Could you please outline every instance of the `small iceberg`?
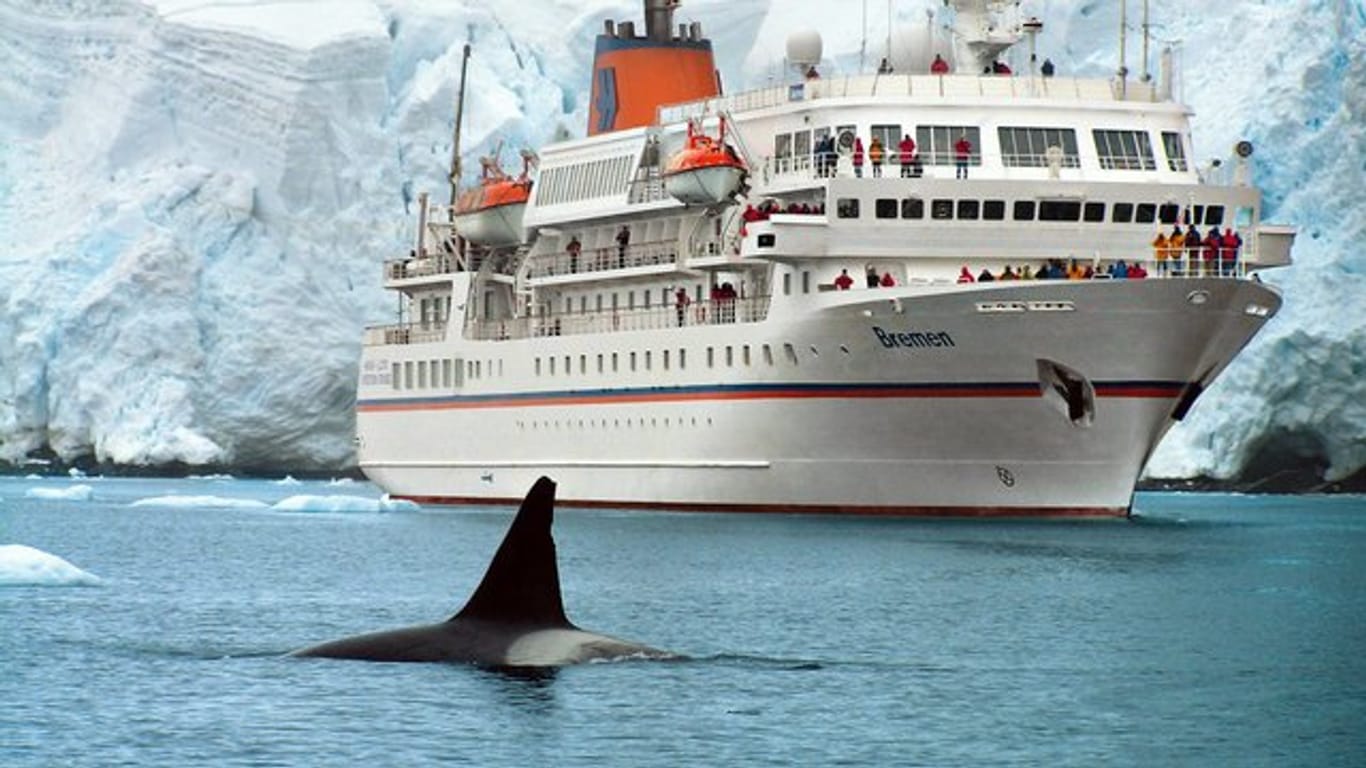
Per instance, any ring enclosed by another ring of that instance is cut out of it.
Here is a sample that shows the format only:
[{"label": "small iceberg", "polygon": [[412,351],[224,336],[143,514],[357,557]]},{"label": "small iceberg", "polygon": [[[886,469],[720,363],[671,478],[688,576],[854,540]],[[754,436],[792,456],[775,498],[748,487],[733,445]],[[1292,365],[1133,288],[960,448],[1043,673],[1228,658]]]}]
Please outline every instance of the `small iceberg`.
[{"label": "small iceberg", "polygon": [[293,486],[300,485],[302,482],[294,478],[290,475],[287,475],[283,478],[273,482],[274,485],[283,486]]},{"label": "small iceberg", "polygon": [[58,556],[25,545],[0,545],[0,586],[77,586],[96,585],[102,582],[99,578],[75,566]]},{"label": "small iceberg", "polygon": [[277,502],[272,508],[277,511],[291,512],[357,513],[412,512],[420,511],[420,506],[413,502],[405,500],[392,499],[387,495],[377,498],[341,495],[296,495]]},{"label": "small iceberg", "polygon": [[90,501],[93,497],[93,490],[90,485],[79,484],[60,488],[52,487],[35,487],[27,489],[25,496],[29,498],[48,500],[73,501]]},{"label": "small iceberg", "polygon": [[204,495],[195,496],[181,495],[168,495],[139,499],[131,502],[129,506],[136,507],[154,507],[188,509],[265,509],[270,507],[264,502],[256,500]]}]

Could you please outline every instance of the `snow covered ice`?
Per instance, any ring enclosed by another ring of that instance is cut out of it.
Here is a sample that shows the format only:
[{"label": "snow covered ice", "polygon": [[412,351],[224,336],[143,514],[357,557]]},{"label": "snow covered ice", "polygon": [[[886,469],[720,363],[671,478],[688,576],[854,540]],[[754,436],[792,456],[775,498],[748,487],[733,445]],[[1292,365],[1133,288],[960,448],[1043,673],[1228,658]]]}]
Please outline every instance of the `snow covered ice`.
[{"label": "snow covered ice", "polygon": [[0,545],[0,586],[77,586],[96,585],[102,582],[99,578],[79,568],[60,557],[25,545]]},{"label": "snow covered ice", "polygon": [[[392,303],[381,291],[379,263],[406,251],[416,192],[443,193],[461,45],[474,43],[465,131],[466,164],[501,140],[513,149],[583,132],[592,41],[606,18],[637,18],[637,0],[491,2],[414,0],[331,0],[326,3],[233,0],[0,0],[0,222],[0,459],[14,461],[45,445],[66,459],[87,455],[109,462],[329,468],[350,463],[357,362],[364,325],[391,320]],[[1182,96],[1194,109],[1198,157],[1224,156],[1239,138],[1256,143],[1256,181],[1267,193],[1269,219],[1300,227],[1295,267],[1265,275],[1286,291],[1286,307],[1164,442],[1149,468],[1154,476],[1232,475],[1269,446],[1321,460],[1333,480],[1366,466],[1366,274],[1366,113],[1366,3],[1237,0],[1216,4],[1154,0],[1157,38],[1181,41]],[[715,43],[727,91],[762,83],[778,72],[783,39],[796,28],[817,27],[826,36],[827,72],[857,67],[861,29],[845,3],[811,0],[688,0],[679,21],[700,20]],[[1115,11],[1110,3],[1040,0],[1031,7],[1047,24],[1039,48],[1065,70],[1105,76],[1116,67]],[[904,23],[922,20],[924,2],[897,2]]]}]

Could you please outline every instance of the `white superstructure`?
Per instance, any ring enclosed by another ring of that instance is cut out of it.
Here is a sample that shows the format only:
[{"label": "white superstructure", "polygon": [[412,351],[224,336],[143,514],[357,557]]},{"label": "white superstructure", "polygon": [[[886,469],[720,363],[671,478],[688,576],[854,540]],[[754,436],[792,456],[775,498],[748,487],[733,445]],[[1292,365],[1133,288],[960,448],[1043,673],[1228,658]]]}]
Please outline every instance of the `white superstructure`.
[{"label": "white superstructure", "polygon": [[[1246,183],[1245,157],[1202,173],[1193,164],[1188,111],[1150,84],[1024,75],[982,75],[971,73],[899,72],[812,80],[658,108],[656,122],[543,148],[520,244],[495,248],[461,241],[447,211],[426,204],[414,254],[385,264],[386,286],[402,294],[400,322],[367,332],[360,381],[357,439],[362,470],[391,494],[435,502],[516,501],[540,474],[556,478],[564,505],[913,514],[1090,516],[1126,514],[1136,479],[1158,441],[1280,305],[1278,294],[1255,278],[1256,270],[1288,263],[1293,230],[1262,224],[1260,194]],[[667,196],[659,171],[686,139],[688,122],[713,133],[724,118],[731,146],[750,168],[747,191],[714,206],[689,206]],[[1241,247],[1171,251],[1151,244],[1175,226],[1237,231]],[[1058,267],[1094,272],[1092,277],[959,282],[960,274],[1046,272]],[[991,25],[987,44],[972,46],[960,8],[956,49],[994,57],[1016,40]],[[1117,263],[1142,264],[1143,279],[1112,278]],[[874,136],[887,148],[878,174],[868,156]],[[915,140],[914,163],[901,163],[904,139]],[[683,28],[675,42],[696,43],[699,31]]]}]

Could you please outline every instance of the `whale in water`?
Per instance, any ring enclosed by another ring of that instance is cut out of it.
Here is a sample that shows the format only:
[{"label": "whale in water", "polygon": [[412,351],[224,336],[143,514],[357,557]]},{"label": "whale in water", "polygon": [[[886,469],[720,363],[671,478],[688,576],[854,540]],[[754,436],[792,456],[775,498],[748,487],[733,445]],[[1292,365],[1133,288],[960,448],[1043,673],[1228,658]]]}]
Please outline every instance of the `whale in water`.
[{"label": "whale in water", "polygon": [[460,662],[492,667],[553,667],[595,660],[627,657],[670,658],[675,654],[578,628],[568,620],[563,607],[555,547],[551,531],[556,483],[542,476],[528,493],[476,591],[459,612],[444,622],[354,636],[294,651],[295,656],[398,662]]}]

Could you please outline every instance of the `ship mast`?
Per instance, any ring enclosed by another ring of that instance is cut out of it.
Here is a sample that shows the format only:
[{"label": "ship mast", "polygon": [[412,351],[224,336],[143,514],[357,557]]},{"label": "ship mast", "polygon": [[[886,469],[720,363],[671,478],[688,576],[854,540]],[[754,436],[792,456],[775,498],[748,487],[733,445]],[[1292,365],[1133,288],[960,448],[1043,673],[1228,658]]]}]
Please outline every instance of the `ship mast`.
[{"label": "ship mast", "polygon": [[450,214],[453,218],[455,204],[457,200],[458,186],[462,171],[461,166],[460,148],[467,70],[468,63],[471,53],[471,47],[467,42],[463,49],[460,82],[457,98],[449,176],[450,186]]}]

